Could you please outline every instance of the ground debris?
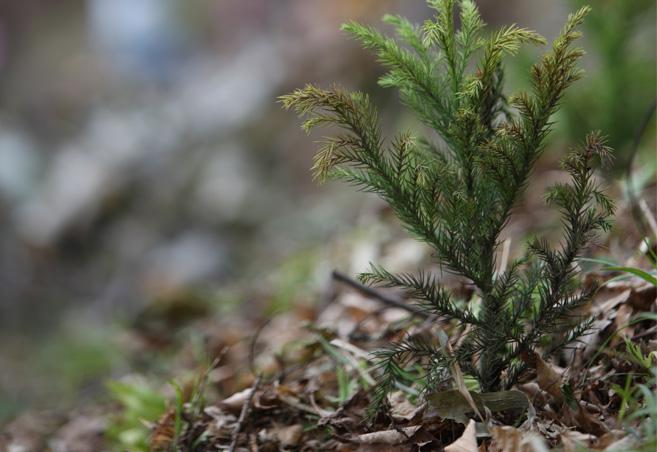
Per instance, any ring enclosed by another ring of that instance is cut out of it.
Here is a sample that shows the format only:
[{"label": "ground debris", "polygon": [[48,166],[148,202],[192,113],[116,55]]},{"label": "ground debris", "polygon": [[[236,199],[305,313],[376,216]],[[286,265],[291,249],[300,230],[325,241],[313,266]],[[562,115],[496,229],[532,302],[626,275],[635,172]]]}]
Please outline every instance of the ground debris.
[{"label": "ground debris", "polygon": [[[640,440],[635,433],[641,426],[630,419],[619,420],[619,413],[628,407],[620,394],[628,375],[641,379],[657,338],[654,320],[633,321],[638,312],[657,311],[654,288],[634,277],[614,280],[615,274],[599,274],[598,279],[607,280],[586,310],[596,320],[591,334],[554,360],[546,360],[539,354],[523,358],[527,366],[517,386],[508,391],[480,394],[466,386],[466,376],[458,372],[459,385],[452,381],[428,395],[426,404],[415,387],[401,387],[388,397],[388,410],[371,419],[366,412],[378,377],[370,353],[400,338],[405,333],[427,336],[445,334],[456,343],[462,335],[462,326],[416,316],[414,309],[401,309],[398,304],[404,301],[392,292],[377,298],[348,283],[332,284],[331,295],[320,308],[304,306],[280,313],[268,320],[243,316],[198,320],[195,329],[203,334],[206,355],[218,358],[210,368],[193,367],[190,348],[182,345],[173,362],[180,367],[194,370],[195,375],[203,375],[203,403],[199,403],[198,379],[181,380],[182,405],[176,409],[172,390],[160,390],[171,402],[159,417],[150,421],[149,450],[200,450],[399,451],[504,451],[541,452],[555,448],[567,451],[585,447],[595,450],[631,450]],[[117,407],[109,406],[93,414],[74,413],[67,416],[27,415],[7,425],[0,440],[0,450],[65,450],[80,451],[105,450],[104,433]],[[472,400],[466,401],[465,390]]]}]

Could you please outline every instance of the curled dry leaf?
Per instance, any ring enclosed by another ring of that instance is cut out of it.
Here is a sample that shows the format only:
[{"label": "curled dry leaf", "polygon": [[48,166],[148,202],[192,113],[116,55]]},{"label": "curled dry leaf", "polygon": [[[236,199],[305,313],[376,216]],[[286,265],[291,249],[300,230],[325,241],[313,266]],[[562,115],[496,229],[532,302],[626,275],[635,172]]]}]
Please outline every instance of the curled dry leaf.
[{"label": "curled dry leaf", "polygon": [[478,452],[478,449],[476,435],[475,422],[474,420],[470,420],[465,430],[459,439],[458,439],[453,443],[445,447],[445,452]]},{"label": "curled dry leaf", "polygon": [[368,444],[397,445],[402,444],[409,440],[421,427],[420,425],[403,428],[398,430],[387,430],[357,435],[352,440],[360,444]]},{"label": "curled dry leaf", "polygon": [[252,389],[251,388],[247,388],[232,395],[220,402],[219,401],[219,406],[226,409],[230,411],[234,411],[239,412],[250,394]]},{"label": "curled dry leaf", "polygon": [[[484,419],[479,409],[466,385],[464,376],[460,367],[458,361],[454,360],[450,367],[451,373],[456,385],[457,389],[472,408],[474,413],[483,421]],[[453,350],[445,333],[444,333],[438,337],[441,338],[441,344],[449,355],[453,355]]]},{"label": "curled dry leaf", "polygon": [[538,383],[540,388],[552,396],[557,403],[561,404],[564,400],[564,396],[561,388],[562,384],[562,377],[554,368],[554,367],[545,362],[538,354],[535,354],[537,377]]}]

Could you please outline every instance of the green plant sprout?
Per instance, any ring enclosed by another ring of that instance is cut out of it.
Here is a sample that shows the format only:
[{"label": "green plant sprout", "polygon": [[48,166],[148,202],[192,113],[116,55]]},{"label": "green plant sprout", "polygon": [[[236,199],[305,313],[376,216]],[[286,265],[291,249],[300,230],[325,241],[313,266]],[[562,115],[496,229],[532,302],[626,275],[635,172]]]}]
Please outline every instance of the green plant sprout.
[{"label": "green plant sprout", "polygon": [[513,25],[504,27],[485,38],[484,24],[473,0],[430,0],[428,4],[437,13],[420,27],[397,15],[383,18],[396,29],[397,39],[387,37],[372,28],[353,22],[345,24],[342,29],[374,51],[388,72],[380,78],[380,85],[398,89],[402,103],[439,137],[439,141],[404,131],[385,141],[377,119],[377,111],[366,94],[310,85],[281,97],[283,106],[307,117],[301,128],[308,131],[318,126],[338,126],[343,132],[323,139],[312,169],[317,179],[338,178],[382,197],[412,235],[431,246],[438,265],[472,282],[482,303],[479,312],[460,306],[436,276],[423,272],[416,274],[393,274],[378,266],[359,276],[364,283],[401,289],[425,311],[468,327],[465,338],[449,352],[434,342],[411,336],[377,354],[381,376],[373,398],[375,409],[386,405],[388,393],[407,378],[406,366],[420,363],[425,373],[424,390],[432,393],[449,375],[451,364],[458,363],[465,374],[476,378],[483,393],[511,387],[530,363],[539,346],[547,357],[586,332],[591,322],[577,316],[578,309],[590,300],[597,287],[580,289],[575,261],[599,231],[607,230],[614,205],[594,180],[594,161],[608,162],[611,152],[598,132],[589,134],[583,144],[570,152],[561,163],[570,175],[571,183],[552,186],[546,200],[557,207],[562,216],[563,240],[555,249],[542,239],[533,240],[525,257],[511,262],[503,272],[497,273],[496,255],[502,232],[527,185],[534,164],[544,150],[545,139],[552,129],[551,117],[558,107],[565,90],[582,75],[576,64],[584,52],[573,45],[581,34],[576,30],[590,10],[586,6],[568,17],[567,23],[546,54],[530,70],[531,90],[507,97],[503,90],[503,56],[516,54],[522,44],[544,44],[544,39],[533,31]]}]

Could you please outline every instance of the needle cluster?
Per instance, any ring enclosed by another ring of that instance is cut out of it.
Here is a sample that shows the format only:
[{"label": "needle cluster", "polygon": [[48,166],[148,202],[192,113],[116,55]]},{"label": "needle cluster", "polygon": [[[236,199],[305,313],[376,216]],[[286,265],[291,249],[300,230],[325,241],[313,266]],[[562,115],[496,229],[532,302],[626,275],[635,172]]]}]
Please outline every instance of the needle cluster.
[{"label": "needle cluster", "polygon": [[326,90],[310,84],[281,98],[282,105],[307,118],[302,127],[307,131],[323,125],[338,126],[342,132],[322,140],[312,168],[316,179],[339,178],[384,198],[411,235],[431,246],[438,264],[474,283],[481,307],[476,311],[462,300],[457,300],[436,276],[421,271],[416,274],[393,274],[378,266],[359,276],[364,283],[400,289],[425,311],[467,326],[463,341],[448,350],[439,342],[413,336],[378,353],[381,378],[374,400],[377,407],[385,403],[388,391],[409,378],[410,364],[423,369],[422,380],[430,392],[446,377],[455,361],[465,373],[477,379],[482,391],[492,391],[513,385],[528,363],[520,358],[540,349],[548,355],[584,333],[589,325],[580,313],[596,288],[579,289],[576,260],[598,231],[607,230],[613,205],[596,183],[593,169],[596,161],[608,159],[609,151],[599,134],[590,134],[582,145],[572,150],[563,161],[563,168],[570,174],[570,183],[555,185],[546,198],[562,212],[563,242],[555,248],[542,240],[533,241],[524,257],[513,262],[499,274],[496,259],[501,234],[525,188],[552,126],[551,120],[566,89],[582,75],[576,64],[584,52],[573,45],[580,35],[576,30],[590,9],[585,7],[570,15],[562,31],[529,74],[531,90],[508,97],[504,94],[503,57],[515,54],[523,44],[544,44],[544,39],[535,32],[512,24],[487,36],[478,10],[473,0],[429,0],[436,15],[419,27],[398,16],[383,17],[396,31],[396,38],[388,37],[370,27],[351,22],[342,29],[373,51],[388,71],[380,80],[380,85],[397,89],[401,100],[437,136],[425,137],[404,130],[385,141],[377,119],[377,111],[366,94],[346,91],[336,86]]}]

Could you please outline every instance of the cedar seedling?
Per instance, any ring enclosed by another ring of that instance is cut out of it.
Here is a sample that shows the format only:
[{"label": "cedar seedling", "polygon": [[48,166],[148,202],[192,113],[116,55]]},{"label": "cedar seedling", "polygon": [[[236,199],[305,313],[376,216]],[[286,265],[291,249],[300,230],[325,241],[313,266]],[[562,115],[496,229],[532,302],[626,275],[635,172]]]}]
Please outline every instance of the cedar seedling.
[{"label": "cedar seedling", "polygon": [[302,127],[306,132],[319,125],[336,125],[344,132],[324,139],[314,161],[313,173],[321,182],[328,177],[344,180],[385,199],[410,234],[431,246],[438,264],[472,282],[482,303],[477,313],[457,300],[432,274],[393,274],[378,266],[359,276],[364,283],[401,289],[425,311],[467,326],[465,338],[450,350],[418,337],[410,337],[378,353],[381,376],[374,397],[375,409],[386,403],[388,392],[409,376],[405,369],[411,364],[423,366],[425,391],[436,391],[454,363],[478,381],[483,391],[493,391],[512,386],[540,347],[545,357],[584,334],[591,323],[577,315],[595,292],[595,287],[578,288],[576,259],[599,230],[608,230],[612,204],[594,180],[593,160],[608,158],[609,151],[599,134],[589,134],[583,145],[571,151],[563,161],[563,168],[570,174],[571,182],[554,186],[546,197],[561,213],[564,233],[561,245],[553,249],[545,240],[533,240],[525,257],[511,263],[502,273],[497,273],[496,254],[502,231],[526,185],[552,125],[551,120],[567,87],[580,78],[576,63],[584,52],[573,44],[580,35],[576,30],[590,9],[586,7],[569,16],[566,25],[549,50],[530,70],[531,90],[507,98],[503,91],[503,56],[514,55],[522,44],[544,44],[544,39],[532,31],[511,24],[485,38],[483,21],[473,0],[429,0],[437,15],[419,27],[396,15],[383,18],[397,30],[397,40],[357,23],[346,23],[342,29],[373,50],[388,71],[379,81],[382,86],[396,88],[404,105],[440,137],[440,142],[405,131],[384,142],[377,120],[377,112],[366,94],[334,87],[328,90],[309,85],[281,98],[283,106],[307,117]]}]

